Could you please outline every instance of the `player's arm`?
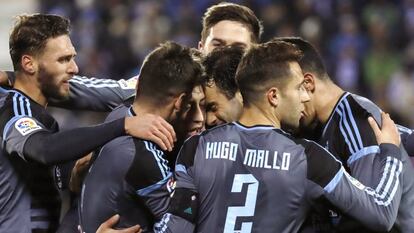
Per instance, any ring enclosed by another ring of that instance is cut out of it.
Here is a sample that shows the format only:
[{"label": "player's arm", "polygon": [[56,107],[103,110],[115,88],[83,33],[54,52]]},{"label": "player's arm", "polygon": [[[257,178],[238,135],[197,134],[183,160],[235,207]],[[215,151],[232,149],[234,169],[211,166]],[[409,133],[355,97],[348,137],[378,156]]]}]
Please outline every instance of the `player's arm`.
[{"label": "player's arm", "polygon": [[[136,76],[126,80],[123,79],[119,80],[91,78],[76,75],[71,79],[69,80],[70,90],[69,98],[64,101],[57,101],[51,100],[49,104],[53,106],[71,109],[99,111],[109,111],[121,104],[127,99],[135,95],[135,88],[139,78]],[[13,72],[8,72],[0,71],[0,86],[12,86],[14,82],[15,77]]]},{"label": "player's arm", "polygon": [[[39,122],[35,118],[24,116],[22,117],[16,117],[10,120],[5,126],[3,130],[3,142],[8,153],[16,153],[24,159],[36,161],[45,164],[55,164],[77,159],[88,153],[96,148],[117,137],[127,134],[135,137],[139,137],[143,136],[142,123],[142,118],[136,116],[119,119],[111,122],[89,127],[85,127],[54,133],[49,131]],[[171,143],[173,140],[173,130],[167,126],[161,126],[165,132],[168,132],[169,137],[163,135],[162,131],[158,132],[160,136],[152,135],[162,144],[164,149],[172,148]]]},{"label": "player's arm", "polygon": [[[340,137],[332,141],[332,145],[340,145],[340,148],[334,148],[337,146],[332,146],[329,150],[337,156],[344,158],[343,160],[344,166],[349,168],[349,173],[355,178],[367,186],[374,186],[377,178],[376,176],[381,168],[381,162],[385,152],[379,148],[379,143],[368,121],[368,116],[362,116],[354,114],[350,109],[348,112],[343,113],[341,120],[339,124],[339,129],[341,133]],[[373,113],[373,116],[377,122],[381,123],[385,113],[376,112],[379,114]]]},{"label": "player's arm", "polygon": [[50,104],[54,106],[71,109],[75,109],[99,111],[109,111],[121,104],[130,97],[135,95],[135,90],[138,79],[137,75],[127,80],[121,79],[122,80],[103,79],[75,76],[69,81],[70,87],[70,92],[69,99],[64,101],[52,101]]},{"label": "player's arm", "polygon": [[[390,123],[394,123],[389,118],[384,122],[382,131],[376,126],[374,130],[378,137],[382,153],[377,156],[380,158],[381,168],[378,174],[377,173],[374,188],[366,187],[357,180],[349,175],[337,160],[327,151],[321,147],[312,143],[306,150],[308,162],[308,179],[312,185],[318,185],[323,188],[324,195],[329,201],[343,212],[353,217],[370,229],[378,231],[388,231],[395,222],[401,197],[402,189],[400,185],[400,174],[402,170],[401,152],[397,146],[399,143],[399,136],[396,127],[392,130]],[[323,164],[323,169],[320,165]]]},{"label": "player's arm", "polygon": [[135,153],[134,158],[126,173],[124,180],[125,184],[131,195],[136,195],[140,197],[157,220],[161,219],[163,215],[167,211],[169,203],[169,198],[173,176],[171,169],[169,168],[166,156],[162,150],[153,143],[146,141],[135,142]]},{"label": "player's arm", "polygon": [[199,203],[198,196],[198,192],[194,182],[194,158],[197,152],[197,148],[200,137],[199,135],[192,137],[185,142],[181,149],[177,158],[175,169],[175,174],[176,183],[173,195],[172,195],[169,209],[167,214],[164,215],[163,219],[168,219],[168,221],[161,221],[158,225],[160,229],[166,229],[162,232],[174,233],[185,232],[194,232],[198,217]]}]

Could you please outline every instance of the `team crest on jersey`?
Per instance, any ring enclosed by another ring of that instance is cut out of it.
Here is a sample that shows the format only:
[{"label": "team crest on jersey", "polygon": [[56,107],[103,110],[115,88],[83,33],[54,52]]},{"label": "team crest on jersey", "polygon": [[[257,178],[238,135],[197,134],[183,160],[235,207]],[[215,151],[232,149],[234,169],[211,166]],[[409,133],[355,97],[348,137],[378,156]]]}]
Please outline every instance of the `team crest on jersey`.
[{"label": "team crest on jersey", "polygon": [[28,134],[41,128],[33,119],[29,118],[22,118],[18,120],[17,120],[15,124],[15,128],[24,136]]},{"label": "team crest on jersey", "polygon": [[138,80],[138,76],[135,76],[127,80],[119,80],[118,83],[122,89],[135,89],[136,87],[137,82]]}]

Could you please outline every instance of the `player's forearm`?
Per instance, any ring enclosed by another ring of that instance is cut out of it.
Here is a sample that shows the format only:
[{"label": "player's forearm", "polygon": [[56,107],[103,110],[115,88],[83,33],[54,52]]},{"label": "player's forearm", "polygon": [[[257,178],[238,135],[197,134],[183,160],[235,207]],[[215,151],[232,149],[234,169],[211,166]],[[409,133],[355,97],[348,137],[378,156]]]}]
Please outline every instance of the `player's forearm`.
[{"label": "player's forearm", "polygon": [[344,212],[352,216],[370,229],[380,231],[388,231],[395,222],[397,215],[402,192],[402,188],[400,184],[400,174],[402,170],[402,162],[400,161],[401,151],[395,145],[387,144],[381,144],[380,147],[384,155],[381,159],[381,175],[378,180],[376,187],[372,188],[366,187],[350,176],[343,168],[338,172],[336,181],[330,184],[335,184],[329,188],[325,187],[326,194],[325,195],[330,201]]},{"label": "player's forearm", "polygon": [[45,164],[54,164],[77,159],[89,152],[111,140],[119,136],[125,135],[124,118],[107,123],[90,127],[86,127],[55,133],[51,133],[44,131],[36,133],[29,137],[24,147],[24,155],[26,159],[30,159]]}]

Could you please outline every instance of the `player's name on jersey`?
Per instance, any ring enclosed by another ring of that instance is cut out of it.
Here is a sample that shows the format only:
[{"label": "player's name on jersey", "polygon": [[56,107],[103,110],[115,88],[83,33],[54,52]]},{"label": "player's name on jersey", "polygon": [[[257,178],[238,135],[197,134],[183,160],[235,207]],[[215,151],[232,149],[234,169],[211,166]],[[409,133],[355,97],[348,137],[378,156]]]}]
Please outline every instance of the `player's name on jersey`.
[{"label": "player's name on jersey", "polygon": [[[278,153],[280,152],[274,150],[272,154],[269,150],[247,149],[243,152],[244,154],[243,164],[250,167],[263,168],[267,169],[280,170],[289,170],[291,154],[287,152]],[[206,147],[205,159],[224,159],[234,161],[236,161],[237,157],[238,148],[238,144],[229,142],[221,141],[223,142],[207,142]]]}]

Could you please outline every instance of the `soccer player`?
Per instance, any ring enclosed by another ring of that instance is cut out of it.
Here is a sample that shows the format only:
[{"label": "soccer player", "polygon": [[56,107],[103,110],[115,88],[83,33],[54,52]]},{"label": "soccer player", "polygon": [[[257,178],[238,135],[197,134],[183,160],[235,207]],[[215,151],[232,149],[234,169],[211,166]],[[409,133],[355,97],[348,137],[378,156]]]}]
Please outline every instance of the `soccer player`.
[{"label": "soccer player", "polygon": [[[120,221],[116,226],[122,228],[139,224],[144,232],[152,232],[154,221],[159,220],[168,209],[172,180],[172,172],[168,165],[168,158],[164,152],[152,142],[142,139],[125,136],[111,141],[102,148],[85,179],[82,191],[80,210],[80,219],[82,231],[87,232],[95,232],[101,222],[116,213],[120,215]],[[180,118],[181,112],[189,110],[188,101],[194,86],[199,86],[203,80],[201,64],[193,59],[190,49],[171,42],[167,42],[158,47],[146,57],[141,68],[140,79],[134,103],[125,111],[123,115],[141,115],[145,113],[149,113],[160,116],[176,127],[181,125],[188,120]],[[199,122],[203,122],[202,115]]]},{"label": "soccer player", "polygon": [[[58,172],[53,165],[78,158],[94,149],[115,138],[127,134],[139,137],[147,135],[149,131],[142,128],[148,124],[139,117],[127,117],[100,125],[59,132],[59,126],[55,120],[45,109],[50,99],[65,99],[70,91],[68,82],[78,71],[74,58],[76,53],[69,37],[69,21],[62,17],[51,15],[36,14],[20,17],[10,36],[10,53],[15,71],[16,78],[12,89],[0,95],[0,124],[2,139],[0,161],[1,167],[0,188],[0,232],[55,232],[58,224],[60,208],[60,201],[57,188],[61,184],[54,178],[59,178]],[[156,129],[170,136],[171,140],[166,140],[163,148],[170,148],[175,136],[172,128],[166,123]],[[161,136],[153,136],[155,140]],[[163,120],[156,123],[162,124]]]},{"label": "soccer player", "polygon": [[206,128],[211,128],[215,126],[234,121],[239,119],[243,105],[243,100],[236,82],[235,77],[237,67],[244,52],[243,48],[231,46],[228,46],[215,49],[205,57],[203,63],[208,80],[206,87],[206,99],[207,107]]},{"label": "soccer player", "polygon": [[196,232],[298,232],[305,219],[311,203],[319,197],[324,196],[344,212],[361,218],[368,227],[378,230],[388,230],[395,221],[401,193],[399,183],[401,169],[398,132],[390,119],[384,115],[384,128],[393,127],[390,134],[381,139],[380,146],[385,153],[380,157],[382,169],[377,175],[376,189],[368,188],[349,176],[339,161],[334,158],[330,153],[314,142],[295,138],[279,128],[283,125],[288,128],[297,128],[306,102],[310,100],[304,86],[304,78],[298,62],[301,57],[301,52],[291,44],[283,42],[270,42],[252,47],[242,59],[237,72],[237,79],[244,102],[244,108],[239,121],[219,126],[187,140],[180,152],[175,169],[176,186],[171,202],[169,212],[163,219],[164,232],[193,232],[196,227]]},{"label": "soccer player", "polygon": [[[304,73],[304,84],[311,100],[306,103],[301,122],[301,129],[311,133],[308,137],[316,140],[336,157],[353,177],[359,180],[365,185],[371,186],[376,183],[378,168],[377,161],[383,152],[378,145],[374,134],[366,120],[367,116],[372,115],[379,123],[381,111],[376,105],[366,98],[345,91],[335,84],[329,77],[319,54],[311,44],[300,38],[278,38],[274,40],[290,42],[298,46],[305,55],[299,63]],[[402,160],[404,167],[402,175],[402,182],[403,192],[395,229],[404,232],[414,232],[414,189],[414,171],[407,153],[403,149],[402,154]],[[354,222],[363,220],[357,217],[353,222],[345,216],[341,218],[339,224],[336,228],[338,232],[369,232],[365,228]],[[402,141],[405,148],[410,149],[411,143],[409,141],[413,131],[398,125],[399,130],[402,135]],[[331,219],[337,222],[340,218],[335,213]]]}]

